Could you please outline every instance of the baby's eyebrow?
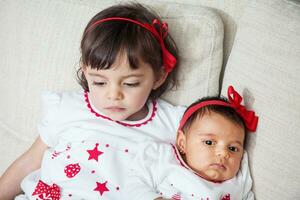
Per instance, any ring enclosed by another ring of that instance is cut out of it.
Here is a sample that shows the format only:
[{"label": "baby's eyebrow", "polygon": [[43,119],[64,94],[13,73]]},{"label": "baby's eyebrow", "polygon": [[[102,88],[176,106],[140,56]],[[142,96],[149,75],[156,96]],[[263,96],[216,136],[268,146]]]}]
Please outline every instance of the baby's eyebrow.
[{"label": "baby's eyebrow", "polygon": [[231,143],[236,143],[243,147],[242,143],[239,141],[234,141]]},{"label": "baby's eyebrow", "polygon": [[212,133],[208,133],[198,132],[197,136],[198,135],[199,136],[208,137],[212,137],[216,136],[216,135]]}]

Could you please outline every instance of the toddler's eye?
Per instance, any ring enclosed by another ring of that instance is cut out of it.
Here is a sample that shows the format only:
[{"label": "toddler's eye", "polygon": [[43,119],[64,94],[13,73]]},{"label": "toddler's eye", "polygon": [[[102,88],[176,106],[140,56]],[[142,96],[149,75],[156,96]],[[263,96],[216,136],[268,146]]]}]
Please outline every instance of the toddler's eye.
[{"label": "toddler's eye", "polygon": [[107,83],[104,82],[93,82],[93,85],[103,86]]},{"label": "toddler's eye", "polygon": [[124,83],[124,85],[131,87],[135,87],[139,86],[140,83],[138,82],[134,82],[136,83]]},{"label": "toddler's eye", "polygon": [[237,152],[238,150],[238,148],[233,146],[229,146],[228,149],[233,152]]},{"label": "toddler's eye", "polygon": [[214,142],[210,140],[205,140],[202,142],[206,145],[210,145],[209,146],[214,144]]}]

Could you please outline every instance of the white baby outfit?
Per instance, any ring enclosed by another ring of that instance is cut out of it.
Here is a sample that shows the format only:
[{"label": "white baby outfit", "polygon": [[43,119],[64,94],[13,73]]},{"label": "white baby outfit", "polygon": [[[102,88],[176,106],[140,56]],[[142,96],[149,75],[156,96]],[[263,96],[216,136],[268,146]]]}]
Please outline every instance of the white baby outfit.
[{"label": "white baby outfit", "polygon": [[48,92],[43,95],[44,108],[45,108],[43,120],[38,127],[41,139],[45,143],[49,146],[43,157],[41,168],[25,177],[21,184],[22,190],[26,193],[15,198],[18,200],[23,199],[32,199],[36,200],[43,199],[55,200],[62,199],[64,200],[79,199],[94,200],[92,199],[115,200],[124,199],[125,179],[127,177],[128,167],[134,157],[137,144],[146,141],[159,141],[174,142],[176,130],[180,119],[184,111],[184,107],[175,107],[160,99],[153,101],[147,103],[149,111],[148,115],[143,119],[139,121],[127,121],[117,122],[109,119],[93,107],[87,92],[82,91],[78,92],[53,93]]},{"label": "white baby outfit", "polygon": [[[208,181],[202,178],[186,165],[182,159],[177,149],[174,145],[166,143],[152,143],[139,144],[139,152],[131,165],[131,169],[127,185],[128,200],[152,200],[159,197],[176,200],[254,200],[254,196],[251,190],[252,184],[248,163],[247,153],[245,151],[241,164],[240,169],[235,177],[229,180],[219,183]],[[157,195],[153,195],[155,191]]]}]

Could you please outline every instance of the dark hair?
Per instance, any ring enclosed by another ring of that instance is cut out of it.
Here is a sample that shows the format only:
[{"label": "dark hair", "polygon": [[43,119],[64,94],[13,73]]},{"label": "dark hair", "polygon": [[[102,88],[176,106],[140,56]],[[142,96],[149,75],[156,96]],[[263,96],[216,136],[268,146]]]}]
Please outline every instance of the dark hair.
[{"label": "dark hair", "polygon": [[[244,133],[246,133],[246,129],[245,126],[244,121],[236,111],[231,107],[224,106],[218,105],[208,105],[199,109],[191,115],[182,128],[184,132],[188,130],[193,122],[199,117],[201,117],[208,113],[213,112],[217,113],[223,116],[227,119],[240,126],[244,129]],[[198,100],[192,104],[187,108],[185,112],[191,107],[199,103],[210,100],[217,100],[229,103],[228,99],[224,97],[216,96],[212,97],[205,97]]]},{"label": "dark hair", "polygon": [[[161,21],[160,17],[153,11],[137,3],[130,3],[128,4],[119,4],[105,9],[94,16],[89,22],[85,28],[81,43],[81,66],[77,73],[78,80],[83,89],[89,91],[87,81],[82,71],[82,67],[88,66],[93,69],[102,70],[108,69],[111,67],[119,53],[126,53],[129,64],[132,69],[137,69],[141,60],[151,66],[155,75],[161,75],[162,65],[163,67],[162,56],[162,51],[159,43],[152,34],[152,33],[140,26],[131,22],[115,20],[103,22],[97,25],[92,29],[88,30],[93,23],[104,18],[115,17],[123,17],[133,19],[143,23],[151,24],[154,19]],[[166,47],[170,52],[177,59],[177,63],[172,72],[170,72],[165,82],[157,89],[152,91],[150,95],[151,98],[157,98],[167,90],[177,86],[178,82],[177,83],[176,75],[178,70],[178,51],[175,42],[169,34],[164,40],[164,42]]]}]

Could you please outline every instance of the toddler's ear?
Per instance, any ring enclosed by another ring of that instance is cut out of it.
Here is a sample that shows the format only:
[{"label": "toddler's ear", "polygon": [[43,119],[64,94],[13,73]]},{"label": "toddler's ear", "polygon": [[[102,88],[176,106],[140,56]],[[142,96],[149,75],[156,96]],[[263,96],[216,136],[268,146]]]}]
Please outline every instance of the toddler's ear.
[{"label": "toddler's ear", "polygon": [[186,142],[186,136],[182,130],[178,130],[177,132],[177,136],[176,143],[177,147],[180,152],[180,153],[185,154]]},{"label": "toddler's ear", "polygon": [[86,71],[88,66],[84,65],[81,65],[80,67],[83,73],[84,72]]},{"label": "toddler's ear", "polygon": [[154,90],[160,87],[165,81],[168,75],[167,71],[166,73],[164,69],[162,69],[158,75],[157,73],[157,76],[153,86],[153,90]]}]

